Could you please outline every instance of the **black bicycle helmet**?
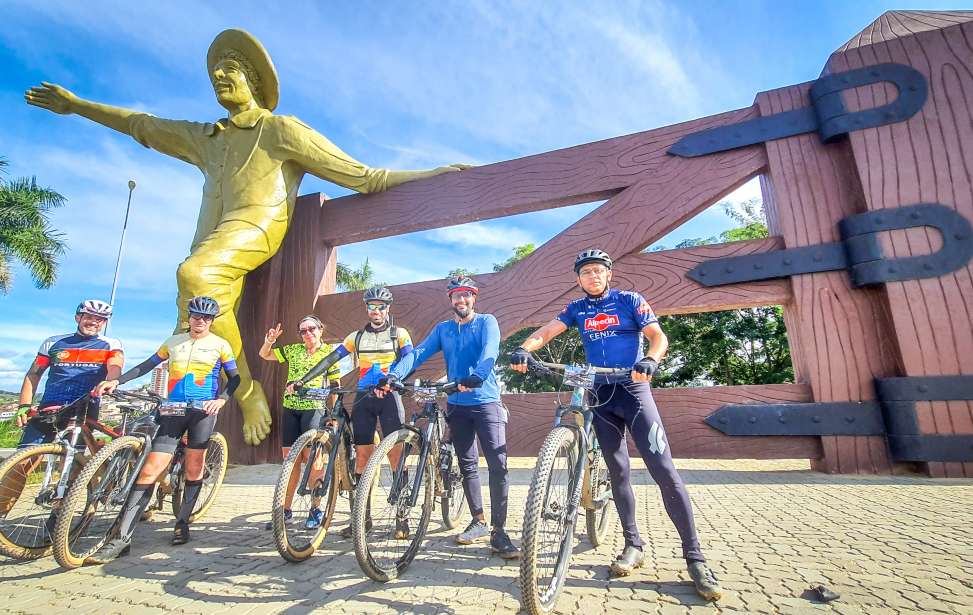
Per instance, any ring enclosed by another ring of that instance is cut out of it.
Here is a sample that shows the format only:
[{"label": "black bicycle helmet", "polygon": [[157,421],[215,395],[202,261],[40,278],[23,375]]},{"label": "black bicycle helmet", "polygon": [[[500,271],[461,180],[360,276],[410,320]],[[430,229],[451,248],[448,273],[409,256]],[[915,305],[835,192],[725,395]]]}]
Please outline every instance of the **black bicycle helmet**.
[{"label": "black bicycle helmet", "polygon": [[478,288],[474,280],[466,276],[450,278],[447,288],[447,294],[450,295],[455,292],[462,291],[469,291],[476,295],[478,294]]},{"label": "black bicycle helmet", "polygon": [[379,301],[388,304],[393,304],[393,296],[389,289],[385,287],[374,287],[366,290],[363,296],[363,301],[366,303],[374,301]]},{"label": "black bicycle helmet", "polygon": [[97,299],[91,299],[80,302],[76,309],[76,315],[86,314],[108,319],[112,316],[113,310],[112,306],[108,303]]},{"label": "black bicycle helmet", "polygon": [[188,313],[193,314],[215,317],[219,314],[219,305],[217,301],[207,296],[197,296],[190,300],[188,307]]},{"label": "black bicycle helmet", "polygon": [[603,264],[607,269],[612,269],[612,258],[605,252],[596,248],[588,248],[581,252],[577,257],[574,264],[574,270],[576,275],[584,265],[597,262]]}]

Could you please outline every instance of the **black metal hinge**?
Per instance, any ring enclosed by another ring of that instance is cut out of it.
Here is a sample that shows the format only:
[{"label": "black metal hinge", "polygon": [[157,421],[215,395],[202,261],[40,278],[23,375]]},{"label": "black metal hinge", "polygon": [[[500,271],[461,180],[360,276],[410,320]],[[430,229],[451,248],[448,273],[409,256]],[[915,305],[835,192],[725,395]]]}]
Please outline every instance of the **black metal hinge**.
[{"label": "black metal hinge", "polygon": [[[684,157],[695,157],[816,131],[823,142],[828,143],[849,132],[907,120],[922,108],[928,95],[927,81],[923,75],[911,67],[901,64],[885,63],[825,76],[813,82],[809,92],[810,106],[733,124],[704,130],[684,136],[669,149],[668,153]],[[849,113],[841,97],[842,91],[881,82],[891,82],[898,88],[898,96],[893,102],[875,108]]]},{"label": "black metal hinge", "polygon": [[866,436],[886,435],[891,457],[899,461],[935,461],[950,462],[973,461],[973,435],[953,435],[923,434],[920,430],[915,407],[915,401],[973,400],[973,376],[887,377],[875,380],[877,401],[779,404],[731,404],[722,406],[704,419],[707,424],[725,434],[736,436]]},{"label": "black metal hinge", "polygon": [[[711,259],[701,263],[688,272],[687,276],[704,286],[713,286],[783,277],[799,274],[845,269],[849,270],[852,285],[858,287],[896,281],[937,277],[966,266],[973,257],[973,228],[969,220],[954,210],[937,203],[928,203],[880,210],[854,215],[840,221],[838,225],[842,241],[751,255]],[[928,255],[899,258],[886,258],[882,253],[877,233],[922,226],[934,227],[942,234],[943,244],[939,251]]]}]

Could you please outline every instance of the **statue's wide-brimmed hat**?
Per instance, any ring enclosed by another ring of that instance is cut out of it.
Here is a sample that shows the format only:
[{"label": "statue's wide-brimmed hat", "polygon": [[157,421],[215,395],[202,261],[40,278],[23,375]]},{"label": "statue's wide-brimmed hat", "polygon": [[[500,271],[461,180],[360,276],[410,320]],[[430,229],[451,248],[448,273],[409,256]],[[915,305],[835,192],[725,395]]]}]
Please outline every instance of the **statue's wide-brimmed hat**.
[{"label": "statue's wide-brimmed hat", "polygon": [[277,73],[269,54],[260,42],[248,32],[238,29],[228,29],[216,36],[207,53],[207,67],[210,75],[227,50],[234,50],[243,55],[257,73],[260,80],[256,91],[264,107],[272,112],[277,106],[279,99],[279,82]]}]

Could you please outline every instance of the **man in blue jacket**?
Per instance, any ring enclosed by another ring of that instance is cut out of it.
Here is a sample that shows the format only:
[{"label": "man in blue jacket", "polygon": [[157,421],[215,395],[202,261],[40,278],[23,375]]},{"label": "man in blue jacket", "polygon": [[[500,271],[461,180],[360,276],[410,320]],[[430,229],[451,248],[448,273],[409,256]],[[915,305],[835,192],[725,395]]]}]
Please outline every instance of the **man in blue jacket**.
[{"label": "man in blue jacket", "polygon": [[[489,314],[477,314],[474,309],[478,289],[474,281],[466,276],[450,280],[447,290],[454,314],[453,319],[439,323],[425,339],[391,369],[384,385],[400,381],[438,351],[443,351],[449,380],[458,383],[460,392],[449,396],[447,407],[447,420],[463,477],[465,491],[473,519],[469,526],[456,538],[459,544],[469,544],[489,538],[492,551],[507,559],[515,559],[521,554],[504,530],[507,512],[508,480],[506,445],[507,410],[502,404],[494,369],[499,352],[500,332],[496,318]],[[478,469],[478,439],[489,468],[492,531],[487,528],[484,515]]]}]

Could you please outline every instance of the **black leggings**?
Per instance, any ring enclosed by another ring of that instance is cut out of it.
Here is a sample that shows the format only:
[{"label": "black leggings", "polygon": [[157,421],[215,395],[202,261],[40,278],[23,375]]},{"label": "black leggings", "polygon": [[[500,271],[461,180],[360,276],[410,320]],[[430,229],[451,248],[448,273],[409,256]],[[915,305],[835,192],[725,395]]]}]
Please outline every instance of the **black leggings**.
[{"label": "black leggings", "polygon": [[640,546],[644,544],[639,534],[636,522],[636,502],[630,479],[630,460],[625,437],[625,428],[630,431],[635,444],[653,479],[660,488],[665,509],[680,535],[684,559],[692,561],[705,561],[696,533],[690,499],[686,488],[673,463],[660,416],[652,396],[650,384],[626,381],[615,384],[605,384],[595,387],[593,405],[601,404],[594,411],[594,429],[602,448],[610,476],[615,505],[620,518],[626,545]]},{"label": "black leggings", "polygon": [[478,454],[477,439],[486,459],[489,472],[489,482],[491,505],[491,525],[495,528],[503,528],[507,517],[508,481],[506,435],[507,411],[499,402],[474,405],[447,404],[447,420],[463,479],[465,492],[471,513],[474,517],[483,513],[483,507],[478,466]]}]

